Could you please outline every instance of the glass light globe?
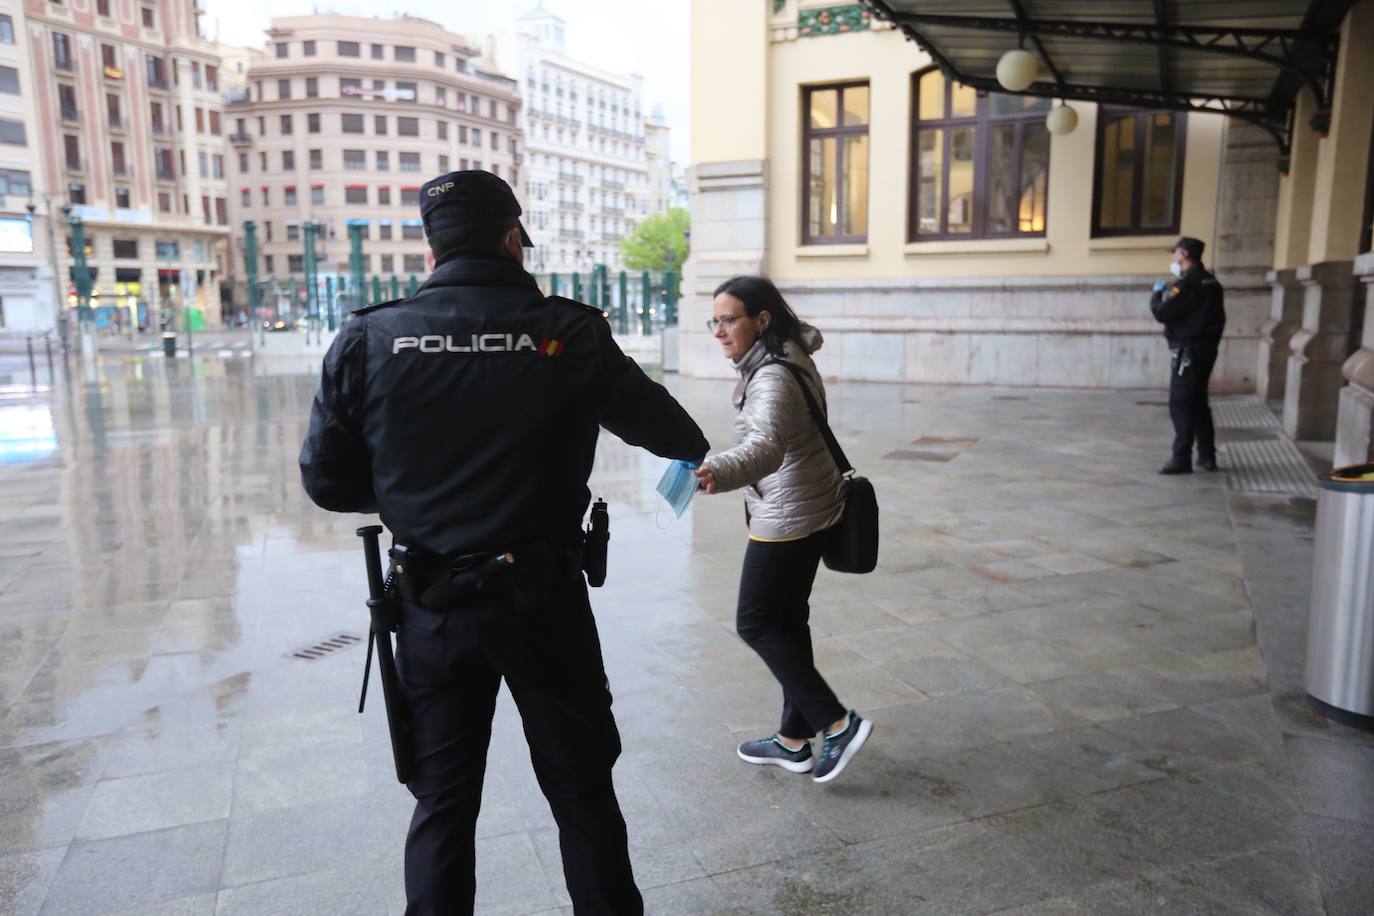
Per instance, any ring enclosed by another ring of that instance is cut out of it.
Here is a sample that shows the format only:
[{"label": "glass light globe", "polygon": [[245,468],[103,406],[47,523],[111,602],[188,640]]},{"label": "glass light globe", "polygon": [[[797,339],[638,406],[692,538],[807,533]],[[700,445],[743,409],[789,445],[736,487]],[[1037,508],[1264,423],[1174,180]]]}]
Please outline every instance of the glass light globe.
[{"label": "glass light globe", "polygon": [[1071,133],[1075,130],[1078,123],[1078,116],[1075,110],[1064,103],[1050,110],[1046,117],[1046,126],[1050,133],[1057,136],[1063,136]]},{"label": "glass light globe", "polygon": [[1035,80],[1038,70],[1038,62],[1034,54],[1023,49],[1015,49],[1007,52],[1000,58],[996,67],[996,78],[1001,86],[1010,92],[1019,92],[1029,87]]}]

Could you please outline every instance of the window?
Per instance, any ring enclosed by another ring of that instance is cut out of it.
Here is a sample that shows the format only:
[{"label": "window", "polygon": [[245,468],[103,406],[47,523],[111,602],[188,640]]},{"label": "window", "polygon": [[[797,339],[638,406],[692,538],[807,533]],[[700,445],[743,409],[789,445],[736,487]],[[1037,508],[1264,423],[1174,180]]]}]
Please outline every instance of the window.
[{"label": "window", "polygon": [[493,131],[490,135],[490,146],[492,150],[499,150],[499,144],[500,136]]},{"label": "window", "polygon": [[425,269],[425,258],[423,254],[404,254],[403,269],[405,273],[423,273]]},{"label": "window", "polygon": [[309,152],[309,168],[313,170],[323,169],[322,154],[322,149],[311,149]]},{"label": "window", "polygon": [[298,203],[297,190],[295,185],[287,185],[284,190],[284,204],[287,206],[296,206]]},{"label": "window", "polygon": [[199,168],[198,175],[202,178],[209,178],[209,165],[207,153],[202,151],[198,155],[198,162]]},{"label": "window", "polygon": [[291,83],[290,79],[277,79],[277,92],[279,100],[289,100],[291,97]]},{"label": "window", "polygon": [[250,170],[248,154],[246,153],[238,153],[239,172],[246,173]]},{"label": "window", "polygon": [[1127,111],[1105,108],[1099,114],[1092,232],[1094,236],[1137,234],[1175,234],[1179,231],[1186,124],[1185,113],[1154,111]]},{"label": "window", "polygon": [[436,50],[434,53],[434,62],[436,67],[443,68],[447,65],[446,64],[445,54]]},{"label": "window", "polygon": [[[160,102],[150,102],[151,127],[154,134],[160,135],[165,134],[166,128],[163,106]],[[245,133],[241,128],[240,133]]]},{"label": "window", "polygon": [[262,202],[264,206],[270,206],[270,189],[267,187],[261,187],[260,189],[262,197]]},{"label": "window", "polygon": [[131,207],[131,195],[130,190],[126,187],[119,187],[117,186],[115,190],[116,207],[122,209],[127,209]]},{"label": "window", "polygon": [[460,124],[458,127],[458,140],[460,144],[468,144],[468,126]]},{"label": "window", "polygon": [[404,206],[418,205],[420,189],[417,187],[403,187],[401,190],[400,203]]},{"label": "window", "polygon": [[421,171],[421,161],[420,154],[416,152],[401,152],[399,155],[399,169],[403,172],[417,172]]},{"label": "window", "polygon": [[58,83],[58,90],[60,117],[64,121],[75,122],[79,121],[79,114],[77,106],[75,87],[67,84]]},{"label": "window", "polygon": [[354,96],[362,94],[356,90],[360,90],[362,86],[362,80],[359,78],[341,77],[339,81],[340,93],[341,96]]},{"label": "window", "polygon": [[29,197],[32,192],[31,177],[30,172],[21,170],[0,169],[0,195],[11,195],[23,197]]},{"label": "window", "polygon": [[224,156],[220,154],[215,154],[211,156],[211,177],[222,180],[225,176],[224,163]]},{"label": "window", "polygon": [[225,197],[217,197],[214,202],[215,204],[215,217],[217,225],[228,225],[227,203]]},{"label": "window", "polygon": [[317,134],[321,132],[321,118],[319,113],[307,113],[307,127],[308,133]]},{"label": "window", "polygon": [[282,167],[283,171],[293,171],[295,168],[294,151],[285,149],[282,153]]},{"label": "window", "polygon": [[349,170],[366,170],[366,151],[357,149],[344,149],[343,154],[344,169]]},{"label": "window", "polygon": [[341,129],[343,133],[362,134],[364,131],[364,116],[360,114],[341,114]]},{"label": "window", "polygon": [[264,270],[269,275],[274,273],[274,257],[270,254],[264,254]]},{"label": "window", "polygon": [[[379,232],[378,236],[379,240],[393,240],[393,228],[389,221],[379,222]],[[383,256],[384,265],[382,270],[390,270],[389,259],[390,256]]]},{"label": "window", "polygon": [[221,113],[215,109],[208,112],[209,124],[209,133],[215,136],[220,136],[222,133],[222,126]]},{"label": "window", "polygon": [[285,241],[300,241],[300,224],[294,221],[288,221],[285,225]]},{"label": "window", "polygon": [[142,7],[141,12],[141,20],[144,27],[152,29],[156,27],[155,13],[153,9],[149,7]]},{"label": "window", "polygon": [[0,92],[18,95],[20,94],[20,87],[17,68],[5,66],[0,66]]},{"label": "window", "polygon": [[277,59],[284,59],[288,57],[289,51],[289,43],[280,42],[275,44],[275,55]]},{"label": "window", "polygon": [[303,255],[294,254],[287,256],[288,268],[288,273],[300,273],[304,271],[303,260]]},{"label": "window", "polygon": [[396,46],[394,49],[394,60],[398,62],[415,62],[416,58],[416,49],[412,46]]},{"label": "window", "polygon": [[243,188],[241,191],[241,206],[246,207],[251,207],[251,189],[247,188]]},{"label": "window", "polygon": [[110,0],[97,0],[96,7],[97,13],[99,16],[109,18],[111,14],[110,9]]},{"label": "window", "polygon": [[192,84],[194,89],[198,90],[202,89],[201,64],[197,61],[191,61]]},{"label": "window", "polygon": [[168,213],[172,213],[172,200],[170,192],[158,192],[158,204],[159,212]]},{"label": "window", "polygon": [[326,200],[325,193],[325,189],[323,185],[312,185],[311,192],[311,201],[312,205],[324,205]]},{"label": "window", "polygon": [[360,46],[358,42],[344,41],[339,41],[337,44],[337,54],[341,57],[350,57],[355,58],[360,57]]},{"label": "window", "polygon": [[497,104],[495,100],[488,100],[488,117],[494,120],[497,119]]},{"label": "window", "polygon": [[447,174],[450,170],[450,157],[447,155],[439,155],[438,172],[441,174]]},{"label": "window", "polygon": [[366,205],[368,201],[367,187],[364,185],[347,185],[345,188],[345,204],[353,204]]},{"label": "window", "polygon": [[378,186],[378,205],[391,205],[391,190],[390,186]]},{"label": "window", "polygon": [[[380,269],[382,273],[394,272],[394,256],[385,254],[380,256]],[[391,226],[388,225],[381,227],[384,231],[384,238],[391,238],[390,230]]]},{"label": "window", "polygon": [[313,40],[307,40],[302,42],[302,50],[303,56],[310,57],[316,56],[316,42]]},{"label": "window", "polygon": [[87,201],[85,185],[81,183],[69,183],[67,196],[71,204],[76,205],[85,205]]},{"label": "window", "polygon": [[139,257],[138,252],[138,241],[135,239],[113,239],[113,256],[117,259],[136,259]]},{"label": "window", "polygon": [[282,135],[289,135],[293,133],[292,119],[292,115],[284,114],[280,116],[280,130]]},{"label": "window", "polygon": [[419,224],[405,223],[402,227],[402,239],[407,240],[421,240],[424,238],[423,231],[423,226]]},{"label": "window", "polygon": [[160,180],[171,180],[175,177],[171,150],[163,147],[154,147],[155,175]]},{"label": "window", "polygon": [[448,139],[448,130],[449,126],[447,121],[442,120],[436,121],[437,138],[444,140]]},{"label": "window", "polygon": [[386,151],[376,151],[376,169],[379,171],[389,171],[389,153]]},{"label": "window", "polygon": [[866,83],[804,89],[803,97],[804,127],[803,160],[803,215],[802,238],[804,244],[864,241],[867,235],[869,89]]},{"label": "window", "polygon": [[79,140],[77,136],[68,134],[64,136],[64,156],[66,168],[70,170],[79,170],[83,168],[83,164],[81,160]]},{"label": "window", "polygon": [[114,141],[110,143],[111,153],[112,172],[118,176],[123,176],[127,174],[128,170],[127,162],[125,156],[125,148],[123,143],[118,141]]},{"label": "window", "polygon": [[397,133],[401,136],[419,136],[419,119],[415,117],[406,117],[402,116],[397,118]]},{"label": "window", "polygon": [[435,100],[436,104],[442,107],[446,106],[447,96],[446,89],[443,87],[436,87],[435,92]]},{"label": "window", "polygon": [[319,94],[318,91],[318,78],[314,77],[308,77],[305,81],[305,96],[308,98],[317,98]]},{"label": "window", "polygon": [[978,238],[1044,235],[1045,229],[1050,140],[1043,120],[1052,103],[1049,99],[993,93],[980,98],[972,88],[948,82],[940,72],[931,69],[914,77],[913,150],[909,239]]},{"label": "window", "polygon": [[52,37],[54,64],[56,68],[70,71],[73,67],[71,53],[71,44],[69,36],[60,32],[53,32]]},{"label": "window", "polygon": [[218,92],[218,68],[213,65],[206,65],[205,70],[205,79],[207,91],[214,92]]},{"label": "window", "polygon": [[146,55],[146,69],[149,86],[153,88],[166,89],[168,85],[166,75],[167,71],[166,62],[163,58],[151,55]]},{"label": "window", "polygon": [[384,115],[374,115],[374,133],[379,136],[388,134],[388,118]]},{"label": "window", "polygon": [[482,144],[482,133],[480,129],[474,128],[471,131],[471,135],[472,145],[480,148]]},{"label": "window", "polygon": [[205,132],[205,123],[204,110],[198,107],[194,109],[195,131],[199,134]]},{"label": "window", "polygon": [[384,59],[384,46],[380,44],[371,44],[370,49],[372,59],[379,60]]},{"label": "window", "polygon": [[397,81],[395,85],[397,96],[400,100],[418,101],[418,86],[415,82],[401,81]]},{"label": "window", "polygon": [[12,17],[8,14],[0,14],[0,43],[13,45],[15,42]]}]

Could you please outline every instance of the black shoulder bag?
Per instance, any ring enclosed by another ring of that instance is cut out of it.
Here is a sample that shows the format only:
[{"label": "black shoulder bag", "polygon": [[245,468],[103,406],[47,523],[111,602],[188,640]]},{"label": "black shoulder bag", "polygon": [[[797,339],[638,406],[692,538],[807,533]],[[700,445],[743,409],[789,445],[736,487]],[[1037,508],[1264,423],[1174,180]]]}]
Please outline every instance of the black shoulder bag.
[{"label": "black shoulder bag", "polygon": [[763,364],[784,366],[794,375],[827,447],[846,482],[843,513],[840,523],[831,530],[831,535],[824,551],[823,560],[827,568],[837,572],[861,574],[872,572],[877,564],[879,543],[878,508],[875,491],[869,480],[856,474],[835,437],[808,384],[804,370],[790,362],[775,359]]}]

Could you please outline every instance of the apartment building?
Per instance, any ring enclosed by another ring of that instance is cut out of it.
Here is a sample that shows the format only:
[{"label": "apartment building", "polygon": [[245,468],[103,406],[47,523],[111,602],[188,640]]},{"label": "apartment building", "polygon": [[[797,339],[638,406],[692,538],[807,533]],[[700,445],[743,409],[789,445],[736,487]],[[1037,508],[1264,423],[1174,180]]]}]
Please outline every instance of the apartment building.
[{"label": "apartment building", "polygon": [[[82,4],[53,0],[25,0],[26,26],[36,124],[28,143],[38,157],[45,180],[35,208],[46,209],[50,197],[57,236],[70,239],[70,218],[79,218],[84,224],[87,258],[93,281],[92,302],[102,323],[156,325],[163,309],[191,308],[190,321],[221,322],[220,279],[226,265],[229,215],[218,47],[202,37],[196,0],[94,0]],[[70,245],[58,241],[58,272],[69,307],[76,305]]]},{"label": "apartment building", "polygon": [[453,170],[486,168],[520,189],[522,140],[518,119],[521,102],[513,81],[478,65],[466,39],[426,20],[406,16],[388,20],[332,15],[273,18],[266,54],[248,59],[247,97],[229,103],[231,206],[235,237],[235,281],[240,290],[245,282],[245,220],[255,223],[258,280],[265,290],[292,288],[304,297],[306,222],[317,223],[317,269],[319,280],[349,275],[349,224],[363,226],[366,276],[423,274],[426,246],[419,211],[419,187],[432,177]]},{"label": "apartment building", "polygon": [[54,236],[48,230],[49,201],[44,193],[37,146],[40,136],[36,128],[35,85],[28,57],[28,45],[23,39],[26,19],[23,5],[15,0],[0,0],[0,333],[42,331],[54,327],[57,301],[50,249]]}]

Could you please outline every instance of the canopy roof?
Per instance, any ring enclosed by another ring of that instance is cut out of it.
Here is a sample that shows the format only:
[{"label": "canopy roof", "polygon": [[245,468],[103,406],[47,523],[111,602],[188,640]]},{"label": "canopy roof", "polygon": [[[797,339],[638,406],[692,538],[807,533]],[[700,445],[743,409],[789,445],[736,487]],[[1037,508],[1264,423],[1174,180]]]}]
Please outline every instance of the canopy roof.
[{"label": "canopy roof", "polygon": [[1006,51],[1022,46],[1041,59],[1040,79],[1022,93],[1135,107],[1221,112],[1257,124],[1272,133],[1287,154],[1294,98],[1304,85],[1315,93],[1321,118],[1328,108],[1340,25],[1353,0],[1066,0],[864,0],[877,16],[893,22],[953,79],[979,90],[1003,92],[994,75],[997,62]]}]

